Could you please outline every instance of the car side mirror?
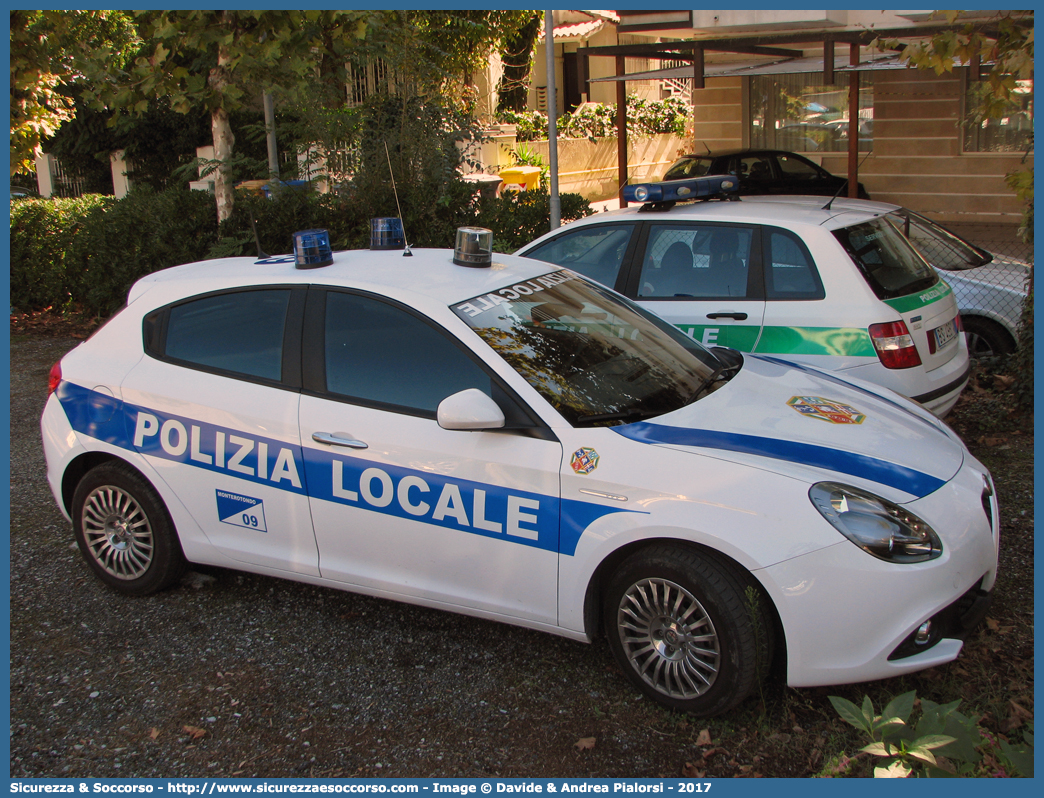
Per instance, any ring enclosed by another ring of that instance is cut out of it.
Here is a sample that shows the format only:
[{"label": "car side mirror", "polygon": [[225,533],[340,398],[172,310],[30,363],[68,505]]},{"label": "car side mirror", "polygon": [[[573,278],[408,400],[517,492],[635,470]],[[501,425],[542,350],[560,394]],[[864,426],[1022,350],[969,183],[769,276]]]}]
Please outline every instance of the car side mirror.
[{"label": "car side mirror", "polygon": [[437,410],[437,421],[442,428],[450,430],[478,430],[503,428],[505,424],[505,417],[503,412],[493,399],[478,389],[470,388],[449,396],[440,403]]}]

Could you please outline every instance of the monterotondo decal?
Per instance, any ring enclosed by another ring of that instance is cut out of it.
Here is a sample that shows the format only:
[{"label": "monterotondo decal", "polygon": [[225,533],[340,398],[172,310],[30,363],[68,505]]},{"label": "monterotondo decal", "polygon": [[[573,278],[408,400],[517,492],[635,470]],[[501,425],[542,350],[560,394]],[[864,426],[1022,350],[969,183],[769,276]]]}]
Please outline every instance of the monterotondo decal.
[{"label": "monterotondo decal", "polygon": [[795,396],[787,401],[787,405],[807,417],[821,420],[836,424],[861,424],[867,417],[851,406],[843,403],[816,396]]}]

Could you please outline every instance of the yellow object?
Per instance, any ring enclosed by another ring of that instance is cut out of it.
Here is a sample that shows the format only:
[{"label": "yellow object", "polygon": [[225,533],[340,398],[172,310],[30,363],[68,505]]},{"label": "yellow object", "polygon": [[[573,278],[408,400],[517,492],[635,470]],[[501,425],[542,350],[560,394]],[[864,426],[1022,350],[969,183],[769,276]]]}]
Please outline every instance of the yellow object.
[{"label": "yellow object", "polygon": [[235,188],[244,190],[252,195],[261,197],[265,196],[265,188],[270,181],[268,180],[248,180],[236,183]]},{"label": "yellow object", "polygon": [[540,167],[532,166],[515,166],[501,169],[499,173],[504,182],[501,190],[526,190],[538,188],[540,180]]}]

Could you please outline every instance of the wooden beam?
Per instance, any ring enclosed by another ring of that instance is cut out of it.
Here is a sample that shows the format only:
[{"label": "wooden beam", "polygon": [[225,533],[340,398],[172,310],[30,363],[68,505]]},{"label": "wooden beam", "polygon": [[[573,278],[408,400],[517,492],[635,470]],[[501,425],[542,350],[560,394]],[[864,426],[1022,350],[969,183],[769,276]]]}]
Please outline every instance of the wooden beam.
[{"label": "wooden beam", "polygon": [[824,85],[835,85],[834,64],[835,59],[834,50],[834,42],[831,38],[824,41]]},{"label": "wooden beam", "polygon": [[[622,198],[622,190],[628,181],[627,154],[626,88],[626,81],[618,81],[616,94],[617,100],[617,111],[616,118],[618,145],[618,175],[619,207],[624,209],[629,204]],[[619,54],[616,58],[616,76],[625,76],[625,57]]]},{"label": "wooden beam", "polygon": [[578,84],[577,89],[578,93],[590,100],[590,76],[589,57],[586,51],[590,48],[586,46],[577,50],[578,55],[577,64],[577,80]]},{"label": "wooden beam", "polygon": [[[858,198],[858,155],[859,139],[858,135],[859,121],[859,98],[860,76],[858,71],[852,71],[849,77],[849,124],[848,133],[849,137],[848,160],[848,197],[853,198]],[[850,45],[850,65],[859,65],[859,45],[854,43]]]},{"label": "wooden beam", "polygon": [[705,88],[704,71],[704,52],[702,48],[697,48],[693,50],[693,89],[701,89]]},{"label": "wooden beam", "polygon": [[803,57],[803,52],[798,50],[742,44],[742,39],[735,43],[705,43],[701,41],[673,42],[664,42],[646,45],[641,44],[627,45],[610,45],[591,48],[591,55],[610,57],[621,55],[666,60],[685,58],[686,54],[698,49],[723,52],[760,55],[775,57]]},{"label": "wooden beam", "polygon": [[[668,50],[683,50],[701,46],[708,51],[747,53],[755,52],[755,48],[765,48],[755,54],[778,55],[785,54],[788,58],[794,51],[773,51],[772,46],[813,43],[823,40],[823,33],[810,32],[770,33],[738,37],[719,37],[688,41],[642,45],[615,45],[591,48],[591,56],[606,56],[625,55],[647,57],[678,57],[667,55],[653,55]],[[867,45],[875,39],[896,39],[925,38],[940,33],[961,30],[962,24],[940,24],[936,25],[881,29],[869,29],[854,31],[831,31],[828,36],[836,42]],[[982,29],[987,38],[995,38],[1000,34],[991,27]]]}]

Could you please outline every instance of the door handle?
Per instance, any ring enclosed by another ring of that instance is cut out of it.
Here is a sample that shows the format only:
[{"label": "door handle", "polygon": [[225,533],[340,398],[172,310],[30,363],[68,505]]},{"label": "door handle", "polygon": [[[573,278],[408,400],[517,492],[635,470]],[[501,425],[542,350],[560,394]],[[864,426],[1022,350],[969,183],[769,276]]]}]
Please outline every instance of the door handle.
[{"label": "door handle", "polygon": [[348,437],[343,437],[344,433],[339,434],[335,433],[317,432],[312,433],[312,439],[317,442],[328,445],[346,447],[356,449],[368,449],[368,444],[362,441]]},{"label": "door handle", "polygon": [[713,313],[709,313],[705,316],[709,319],[730,318],[739,321],[745,320],[748,318],[748,314],[743,312],[717,312]]}]

